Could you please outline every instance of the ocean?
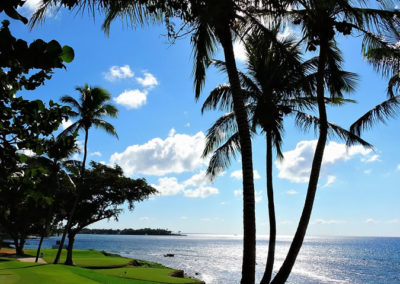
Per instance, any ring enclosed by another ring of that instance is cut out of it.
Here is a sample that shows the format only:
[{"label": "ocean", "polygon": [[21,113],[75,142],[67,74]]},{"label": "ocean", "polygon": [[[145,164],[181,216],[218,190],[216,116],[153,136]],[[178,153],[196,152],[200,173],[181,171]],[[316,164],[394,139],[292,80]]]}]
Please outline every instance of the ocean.
[{"label": "ocean", "polygon": [[[224,235],[189,234],[185,236],[136,236],[114,235],[96,235],[82,234],[76,236],[75,249],[90,249],[102,250],[128,257],[158,262],[171,267],[184,270],[187,274],[203,280],[208,284],[222,284],[239,283],[241,272],[242,240],[240,236]],[[378,237],[307,237],[304,243],[287,283],[351,283],[370,284],[400,283],[400,238]],[[260,235],[257,240],[257,265],[256,278],[258,283],[262,277],[266,261],[268,239]],[[291,237],[278,236],[276,251],[275,273],[283,261],[291,241]],[[45,240],[43,244],[43,248],[50,248],[58,238],[52,237]],[[27,241],[26,248],[36,248],[38,239],[31,239]],[[174,257],[163,257],[169,253],[174,254]]]}]

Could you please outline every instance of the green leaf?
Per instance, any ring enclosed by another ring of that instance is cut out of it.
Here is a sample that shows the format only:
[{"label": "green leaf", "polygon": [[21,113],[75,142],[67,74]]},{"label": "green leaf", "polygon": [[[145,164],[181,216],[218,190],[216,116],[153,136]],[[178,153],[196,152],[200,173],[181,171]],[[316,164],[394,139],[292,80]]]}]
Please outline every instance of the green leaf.
[{"label": "green leaf", "polygon": [[64,47],[63,45],[61,58],[64,62],[68,63],[72,62],[74,58],[74,50],[69,46],[65,45]]},{"label": "green leaf", "polygon": [[21,163],[25,163],[28,159],[28,157],[24,154],[19,154],[19,159]]}]

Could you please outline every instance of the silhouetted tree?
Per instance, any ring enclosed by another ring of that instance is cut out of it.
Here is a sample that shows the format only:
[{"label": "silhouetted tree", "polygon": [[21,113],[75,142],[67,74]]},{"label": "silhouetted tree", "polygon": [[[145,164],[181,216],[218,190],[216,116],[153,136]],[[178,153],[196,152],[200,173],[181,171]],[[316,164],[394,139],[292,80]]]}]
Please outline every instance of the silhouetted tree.
[{"label": "silhouetted tree", "polygon": [[[73,265],[72,255],[73,251],[73,246],[76,234],[89,225],[101,220],[114,218],[117,220],[119,215],[122,211],[120,206],[127,202],[129,210],[134,210],[134,202],[140,202],[146,199],[151,195],[157,192],[154,188],[147,184],[146,179],[132,179],[124,176],[121,167],[117,166],[111,167],[99,163],[91,162],[91,169],[88,169],[84,177],[83,189],[80,193],[78,205],[75,213],[71,220],[71,226],[68,231],[68,243],[66,264]],[[79,174],[74,176],[77,183],[81,178]],[[79,170],[69,167],[75,174],[79,173]],[[72,204],[70,202],[65,204]]]}]

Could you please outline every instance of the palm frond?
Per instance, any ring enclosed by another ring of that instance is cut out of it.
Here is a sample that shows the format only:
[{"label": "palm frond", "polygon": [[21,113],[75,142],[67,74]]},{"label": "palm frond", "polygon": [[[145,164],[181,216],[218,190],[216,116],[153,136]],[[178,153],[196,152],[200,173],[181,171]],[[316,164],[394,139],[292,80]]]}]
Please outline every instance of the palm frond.
[{"label": "palm frond", "polygon": [[118,136],[116,131],[113,125],[103,120],[99,119],[93,119],[93,124],[96,128],[100,128],[104,130],[109,134],[115,136],[118,140]]},{"label": "palm frond", "polygon": [[[331,136],[335,136],[342,140],[346,141],[347,145],[359,144],[365,147],[370,148],[374,148],[371,144],[367,142],[354,133],[343,128],[335,124],[328,122],[328,134]],[[313,127],[317,134],[320,122],[319,118],[302,112],[296,112],[296,124],[301,128],[307,130]]]},{"label": "palm frond", "polygon": [[377,122],[381,122],[385,123],[388,118],[395,117],[400,106],[400,96],[397,95],[379,104],[370,110],[360,117],[357,121],[352,124],[350,128],[350,132],[354,133],[355,135],[360,136],[362,131],[368,129],[372,128],[373,125]]},{"label": "palm frond", "polygon": [[81,129],[83,128],[83,124],[82,126],[80,119],[62,131],[59,135],[60,137],[64,137],[68,135],[76,133]]},{"label": "palm frond", "polygon": [[230,136],[228,140],[216,150],[214,152],[210,160],[209,165],[206,172],[209,177],[213,180],[218,174],[229,166],[231,162],[231,158],[236,159],[237,154],[240,153],[240,146],[239,133],[237,132]]},{"label": "palm frond", "polygon": [[207,132],[206,138],[206,144],[202,156],[205,157],[214,151],[220,144],[229,139],[230,136],[238,131],[235,116],[233,112],[224,115],[219,118],[212,126]]},{"label": "palm frond", "polygon": [[194,64],[193,74],[194,78],[195,92],[195,98],[198,99],[205,82],[206,72],[212,56],[215,52],[217,40],[212,30],[208,24],[204,21],[198,21],[197,28],[191,38],[193,46]]},{"label": "palm frond", "polygon": [[201,111],[203,114],[205,110],[215,110],[217,109],[222,110],[226,110],[231,111],[233,102],[232,101],[232,97],[230,85],[226,84],[223,84],[218,86],[212,90],[207,98],[204,102]]}]

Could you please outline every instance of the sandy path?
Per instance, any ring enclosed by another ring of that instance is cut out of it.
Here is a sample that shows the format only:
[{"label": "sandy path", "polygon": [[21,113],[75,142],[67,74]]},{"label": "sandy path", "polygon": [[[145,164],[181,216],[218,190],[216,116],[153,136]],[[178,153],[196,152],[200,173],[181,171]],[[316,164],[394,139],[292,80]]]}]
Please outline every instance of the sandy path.
[{"label": "sandy path", "polygon": [[[30,262],[34,263],[36,258],[34,257],[20,257],[22,258],[17,258],[19,261],[24,262]],[[40,258],[38,259],[38,263],[47,263],[44,259]]]}]

